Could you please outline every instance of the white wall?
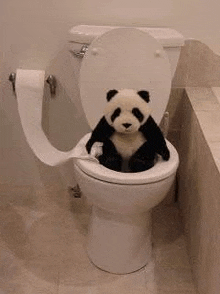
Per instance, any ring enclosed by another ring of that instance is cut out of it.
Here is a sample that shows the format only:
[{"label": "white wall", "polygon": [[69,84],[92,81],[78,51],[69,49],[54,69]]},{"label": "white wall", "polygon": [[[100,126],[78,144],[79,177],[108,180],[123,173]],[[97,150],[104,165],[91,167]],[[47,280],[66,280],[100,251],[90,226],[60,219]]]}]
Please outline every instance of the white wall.
[{"label": "white wall", "polygon": [[[42,166],[32,154],[24,138],[17,113],[16,100],[12,93],[10,84],[7,80],[9,73],[19,68],[30,69],[45,69],[48,73],[57,75],[60,86],[59,99],[50,103],[50,112],[49,125],[45,123],[49,128],[53,144],[61,149],[70,149],[84,132],[89,129],[83,117],[83,113],[77,95],[74,91],[74,74],[71,70],[65,46],[67,38],[67,31],[71,26],[79,24],[95,24],[141,26],[169,26],[179,31],[187,38],[195,38],[204,42],[220,54],[220,19],[219,15],[220,9],[220,2],[216,0],[156,0],[152,1],[146,0],[74,0],[9,0],[1,1],[0,8],[0,101],[1,118],[0,125],[0,184],[25,185],[37,184],[56,178],[56,171]],[[55,117],[53,109],[57,109],[56,103],[59,105],[60,112],[59,117]],[[69,98],[74,95],[75,103],[71,103]],[[64,113],[68,108],[68,115]],[[62,104],[68,106],[62,108]],[[55,127],[51,128],[50,123]],[[45,173],[47,176],[45,181]]]}]

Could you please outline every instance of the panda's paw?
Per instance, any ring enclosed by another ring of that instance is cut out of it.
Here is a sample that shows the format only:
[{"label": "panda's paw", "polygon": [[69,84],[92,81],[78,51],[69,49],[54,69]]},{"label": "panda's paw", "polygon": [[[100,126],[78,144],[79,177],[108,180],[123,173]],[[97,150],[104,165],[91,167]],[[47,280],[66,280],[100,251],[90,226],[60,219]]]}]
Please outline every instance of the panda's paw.
[{"label": "panda's paw", "polygon": [[101,142],[95,142],[92,147],[90,152],[91,156],[95,157],[96,158],[97,158],[103,154],[103,143]]},{"label": "panda's paw", "polygon": [[130,172],[140,172],[145,171],[153,167],[154,165],[154,160],[145,160],[137,158],[131,158],[131,160],[129,162],[129,168]]},{"label": "panda's paw", "polygon": [[163,160],[168,161],[170,157],[170,153],[168,149],[166,149],[162,151],[161,155],[163,159]]}]

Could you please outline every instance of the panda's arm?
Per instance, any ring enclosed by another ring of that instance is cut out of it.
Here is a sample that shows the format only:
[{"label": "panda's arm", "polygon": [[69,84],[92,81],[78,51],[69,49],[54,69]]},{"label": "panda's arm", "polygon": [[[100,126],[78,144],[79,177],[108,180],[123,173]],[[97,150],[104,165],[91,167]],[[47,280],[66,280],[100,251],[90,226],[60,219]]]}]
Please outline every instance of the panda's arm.
[{"label": "panda's arm", "polygon": [[158,154],[160,154],[164,160],[168,160],[170,156],[170,153],[168,148],[167,147],[166,142],[162,133],[159,127],[151,116],[150,115],[148,119],[145,123],[145,124],[140,127],[139,131],[142,132],[145,137],[152,145],[152,146]]},{"label": "panda's arm", "polygon": [[87,143],[86,146],[87,152],[90,153],[92,147],[95,142],[102,142],[104,143],[114,132],[114,128],[109,125],[104,116],[103,116],[93,131],[91,137]]}]

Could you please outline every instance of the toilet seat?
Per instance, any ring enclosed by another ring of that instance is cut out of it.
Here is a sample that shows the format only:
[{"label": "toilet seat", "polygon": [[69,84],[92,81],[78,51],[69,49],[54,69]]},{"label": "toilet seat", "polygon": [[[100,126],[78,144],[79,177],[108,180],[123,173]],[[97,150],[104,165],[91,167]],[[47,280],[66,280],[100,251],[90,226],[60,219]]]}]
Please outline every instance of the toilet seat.
[{"label": "toilet seat", "polygon": [[[102,181],[111,183],[128,185],[141,184],[145,184],[150,183],[157,182],[164,179],[168,177],[172,174],[175,173],[179,163],[179,159],[177,151],[169,141],[166,142],[170,151],[170,157],[169,161],[164,161],[160,158],[157,162],[152,168],[148,170],[143,172],[133,173],[124,173],[111,170],[98,163],[92,161],[77,159],[75,163],[82,171],[91,177]],[[91,135],[92,134],[88,133],[82,138],[78,144],[85,146]]]},{"label": "toilet seat", "polygon": [[[160,122],[165,111],[169,98],[171,86],[171,77],[170,64],[167,56],[161,45],[151,36],[147,33],[135,28],[117,28],[109,31],[94,39],[90,45],[82,61],[80,73],[80,92],[82,104],[87,120],[93,130],[103,115],[104,109],[106,105],[106,93],[111,89],[122,89],[124,88],[142,90],[146,90],[150,92],[150,106],[153,111],[152,115],[156,122]],[[127,185],[142,184],[157,182],[166,178],[175,173],[179,162],[178,155],[174,147],[168,141],[167,144],[171,155],[169,161],[164,161],[160,158],[152,168],[144,172],[132,173],[126,173],[113,171],[96,162],[78,159],[74,162],[79,169],[89,176],[104,182]],[[88,134],[82,138],[78,144],[86,145],[87,141],[89,140],[90,134]]]},{"label": "toilet seat", "polygon": [[90,45],[82,61],[80,73],[80,78],[79,85],[82,104],[88,123],[93,130],[103,115],[104,109],[106,105],[106,93],[112,89],[121,89],[125,88],[129,89],[146,90],[150,92],[150,106],[153,111],[152,115],[155,121],[159,124],[165,111],[169,98],[171,86],[171,73],[169,60],[161,44],[146,32],[140,30],[135,28],[117,28],[109,31],[94,39]]}]

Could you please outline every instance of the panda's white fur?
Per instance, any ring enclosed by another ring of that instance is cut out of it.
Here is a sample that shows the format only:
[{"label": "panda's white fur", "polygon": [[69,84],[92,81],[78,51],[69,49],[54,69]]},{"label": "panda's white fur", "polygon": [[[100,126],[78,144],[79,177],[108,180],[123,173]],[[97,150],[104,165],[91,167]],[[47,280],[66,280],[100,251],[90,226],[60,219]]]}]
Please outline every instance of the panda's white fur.
[{"label": "panda's white fur", "polygon": [[[143,125],[147,120],[151,113],[151,109],[149,108],[148,103],[141,98],[135,90],[131,89],[122,89],[124,90],[119,90],[117,94],[108,102],[104,112],[105,117],[108,124],[114,128],[116,132],[109,138],[114,144],[119,154],[125,159],[131,157],[137,150],[146,140],[141,132],[138,131],[141,125]],[[141,121],[131,112],[134,108],[138,109],[142,115],[142,119]],[[117,108],[120,108],[120,113],[112,122],[111,118]],[[122,124],[130,124],[130,127],[126,127]]]},{"label": "panda's white fur", "polygon": [[111,137],[110,139],[114,144],[117,151],[125,160],[130,158],[139,148],[146,140],[143,135],[142,133],[137,131],[137,132],[129,134],[118,133],[114,133]]}]

